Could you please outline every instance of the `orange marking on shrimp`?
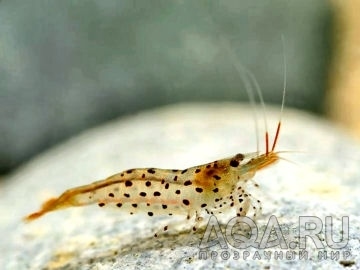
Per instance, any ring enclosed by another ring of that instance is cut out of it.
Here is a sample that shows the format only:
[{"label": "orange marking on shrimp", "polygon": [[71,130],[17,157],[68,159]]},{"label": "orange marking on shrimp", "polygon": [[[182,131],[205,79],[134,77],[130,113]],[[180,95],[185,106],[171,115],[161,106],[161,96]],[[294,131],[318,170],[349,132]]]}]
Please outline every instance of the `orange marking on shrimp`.
[{"label": "orange marking on shrimp", "polygon": [[222,174],[223,175],[227,173],[229,164],[224,164],[224,163],[220,161],[216,161],[202,166],[200,166],[195,170],[199,170],[199,172],[195,173],[194,178],[194,182],[197,186],[205,188],[205,189],[209,189],[213,187],[217,180],[220,180]]}]

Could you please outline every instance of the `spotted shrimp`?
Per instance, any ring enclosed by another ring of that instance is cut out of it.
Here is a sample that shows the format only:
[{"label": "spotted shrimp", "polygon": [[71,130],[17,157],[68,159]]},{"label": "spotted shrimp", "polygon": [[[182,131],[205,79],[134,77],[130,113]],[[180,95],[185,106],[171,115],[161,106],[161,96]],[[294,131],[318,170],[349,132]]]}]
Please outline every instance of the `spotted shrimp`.
[{"label": "spotted shrimp", "polygon": [[[150,217],[161,215],[184,215],[188,219],[195,217],[195,224],[191,230],[196,231],[198,222],[202,220],[203,214],[215,214],[224,212],[231,209],[235,209],[237,216],[246,216],[251,209],[255,214],[261,204],[260,200],[255,200],[247,190],[247,183],[255,176],[256,172],[275,163],[280,159],[279,152],[275,151],[281,128],[281,117],[284,105],[285,95],[285,79],[280,116],[274,138],[270,146],[267,126],[265,132],[265,150],[262,155],[258,152],[244,154],[240,153],[230,157],[185,169],[173,169],[143,168],[129,169],[111,176],[103,180],[97,181],[90,184],[69,189],[56,198],[52,198],[44,202],[40,210],[25,217],[23,221],[30,222],[49,212],[66,208],[96,204],[101,208],[114,207],[133,215],[140,212],[145,213]],[[264,103],[260,91],[257,91],[264,110]],[[169,226],[165,226],[162,230],[167,231]]]}]

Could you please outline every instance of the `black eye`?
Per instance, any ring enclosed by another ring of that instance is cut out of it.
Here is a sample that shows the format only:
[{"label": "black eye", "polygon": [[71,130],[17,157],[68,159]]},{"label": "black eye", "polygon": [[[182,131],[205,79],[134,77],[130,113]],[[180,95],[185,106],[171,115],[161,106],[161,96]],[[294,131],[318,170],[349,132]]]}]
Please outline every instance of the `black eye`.
[{"label": "black eye", "polygon": [[244,155],[240,153],[238,153],[235,157],[236,160],[242,161],[244,159]]},{"label": "black eye", "polygon": [[230,162],[230,166],[233,167],[238,167],[240,163],[238,163],[240,162],[234,159],[233,158]]}]

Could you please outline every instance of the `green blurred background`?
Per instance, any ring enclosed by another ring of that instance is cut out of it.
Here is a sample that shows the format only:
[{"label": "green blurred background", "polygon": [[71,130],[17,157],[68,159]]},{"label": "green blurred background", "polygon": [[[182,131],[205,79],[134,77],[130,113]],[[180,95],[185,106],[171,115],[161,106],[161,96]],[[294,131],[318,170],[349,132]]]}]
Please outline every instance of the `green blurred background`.
[{"label": "green blurred background", "polygon": [[[114,0],[90,1],[54,1],[34,0],[30,1],[2,0],[0,7],[0,173],[7,173],[41,151],[83,130],[114,118],[167,104],[183,102],[233,101],[249,100],[238,73],[234,68],[234,62],[240,62],[254,73],[262,89],[266,103],[281,102],[284,69],[281,35],[285,37],[288,83],[286,107],[296,107],[322,115],[331,52],[332,11],[328,1],[293,0],[253,1],[234,0],[226,1],[118,1]],[[224,48],[222,39],[226,40],[237,58],[231,57]]]}]

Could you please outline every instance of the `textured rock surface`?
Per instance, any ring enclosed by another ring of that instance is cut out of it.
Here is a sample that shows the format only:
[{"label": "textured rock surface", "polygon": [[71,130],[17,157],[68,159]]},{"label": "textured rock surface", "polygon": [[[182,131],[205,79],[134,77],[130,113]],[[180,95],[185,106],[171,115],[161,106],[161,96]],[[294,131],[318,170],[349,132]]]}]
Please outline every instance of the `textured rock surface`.
[{"label": "textured rock surface", "polygon": [[[257,221],[260,238],[270,216],[275,215],[278,219],[287,241],[296,242],[290,232],[297,229],[299,216],[317,216],[324,222],[325,216],[334,216],[334,240],[338,242],[342,216],[350,216],[350,239],[347,246],[341,250],[339,259],[318,260],[319,253],[310,239],[306,249],[309,255],[308,260],[286,260],[284,250],[284,259],[265,258],[263,250],[258,250],[261,258],[256,260],[256,248],[247,248],[250,256],[244,261],[244,251],[229,246],[230,259],[225,260],[220,257],[222,250],[219,245],[207,249],[208,255],[218,251],[217,259],[199,259],[199,245],[202,232],[189,236],[186,228],[192,225],[185,222],[179,222],[179,227],[168,235],[161,235],[157,240],[151,236],[161,224],[184,218],[152,218],[140,215],[132,216],[120,211],[104,210],[94,206],[54,212],[29,224],[22,224],[21,217],[37,209],[42,201],[71,187],[88,183],[132,167],[183,168],[204,163],[240,152],[253,152],[256,148],[252,112],[246,105],[233,103],[213,104],[184,104],[141,113],[135,116],[120,119],[84,133],[41,155],[20,169],[3,182],[0,191],[1,236],[0,249],[0,265],[7,269],[119,269],[124,267],[162,269],[198,269],[208,267],[289,268],[342,268],[346,265],[359,268],[359,234],[360,220],[358,214],[360,200],[358,195],[360,174],[358,167],[360,156],[360,147],[325,121],[296,111],[285,110],[278,150],[301,150],[307,153],[286,153],[282,155],[298,164],[282,161],[269,169],[259,172],[255,178],[260,187],[253,195],[262,200],[263,214]],[[273,135],[279,110],[269,110],[268,117],[271,136]],[[219,217],[223,223],[235,215],[229,213]],[[277,246],[264,251],[281,251],[281,247]],[[319,238],[326,247],[324,233]],[[351,256],[344,258],[343,251],[348,251]],[[320,251],[333,251],[329,246]],[[240,253],[240,259],[236,260],[236,252]]]}]

